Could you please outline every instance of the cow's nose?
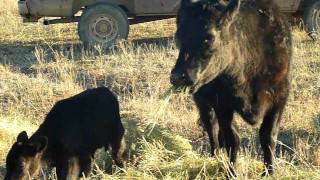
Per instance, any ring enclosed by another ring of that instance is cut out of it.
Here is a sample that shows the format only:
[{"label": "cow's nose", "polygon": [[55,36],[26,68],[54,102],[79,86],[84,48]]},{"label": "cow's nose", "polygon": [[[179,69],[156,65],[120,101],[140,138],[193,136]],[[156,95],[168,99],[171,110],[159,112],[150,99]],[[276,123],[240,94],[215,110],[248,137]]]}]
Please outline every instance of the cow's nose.
[{"label": "cow's nose", "polygon": [[176,85],[177,85],[181,78],[181,75],[177,73],[172,73],[170,79],[171,84]]},{"label": "cow's nose", "polygon": [[179,73],[173,72],[171,75],[170,80],[171,84],[175,86],[182,86],[187,85],[188,80],[189,81],[187,76],[186,73]]}]

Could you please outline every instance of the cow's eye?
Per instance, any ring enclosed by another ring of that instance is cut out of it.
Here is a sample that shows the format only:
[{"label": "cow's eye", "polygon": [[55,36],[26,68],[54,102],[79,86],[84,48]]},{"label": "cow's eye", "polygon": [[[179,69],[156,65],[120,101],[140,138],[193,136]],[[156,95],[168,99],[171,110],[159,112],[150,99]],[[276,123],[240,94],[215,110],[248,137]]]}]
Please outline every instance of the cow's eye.
[{"label": "cow's eye", "polygon": [[205,39],[203,43],[205,45],[202,47],[206,48],[206,49],[211,47],[213,43],[212,39]]},{"label": "cow's eye", "polygon": [[208,41],[213,42],[214,40],[214,36],[212,35],[208,35],[206,38]]}]

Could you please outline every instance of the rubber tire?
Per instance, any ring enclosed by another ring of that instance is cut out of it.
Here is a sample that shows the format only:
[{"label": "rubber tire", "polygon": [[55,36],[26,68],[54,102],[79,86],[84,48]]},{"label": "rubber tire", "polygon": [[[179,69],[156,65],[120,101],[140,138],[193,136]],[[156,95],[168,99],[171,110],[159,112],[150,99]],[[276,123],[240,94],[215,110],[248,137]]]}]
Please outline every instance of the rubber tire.
[{"label": "rubber tire", "polygon": [[[129,23],[128,18],[125,12],[119,7],[111,4],[101,3],[100,4],[96,4],[92,6],[87,7],[83,12],[80,18],[80,20],[78,24],[78,32],[80,39],[83,43],[85,48],[88,48],[96,45],[100,45],[104,47],[108,48],[114,45],[117,41],[118,40],[123,39],[127,39],[129,32]],[[91,36],[89,30],[90,21],[98,14],[106,14],[107,11],[108,16],[110,16],[116,20],[118,27],[118,33],[117,37],[105,43],[102,43],[97,41],[92,37]]]},{"label": "rubber tire", "polygon": [[320,34],[320,30],[318,26],[317,28],[316,25],[314,14],[314,11],[320,11],[320,1],[316,1],[312,3],[305,9],[304,16],[304,20],[306,27],[307,32],[309,33],[313,33]]}]

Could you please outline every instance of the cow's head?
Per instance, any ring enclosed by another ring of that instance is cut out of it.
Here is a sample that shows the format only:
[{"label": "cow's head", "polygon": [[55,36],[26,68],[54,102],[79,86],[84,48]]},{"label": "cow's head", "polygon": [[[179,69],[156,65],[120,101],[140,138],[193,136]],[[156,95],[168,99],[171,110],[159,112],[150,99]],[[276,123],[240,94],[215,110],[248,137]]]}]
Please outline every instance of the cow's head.
[{"label": "cow's head", "polygon": [[41,163],[41,157],[43,153],[47,146],[47,142],[48,142],[46,137],[40,137],[35,140],[29,141],[27,134],[24,130],[18,135],[17,140],[13,145],[10,150],[7,156],[6,161],[6,168],[7,172],[5,176],[5,180],[28,180],[37,173]]},{"label": "cow's head", "polygon": [[226,26],[232,22],[234,16],[238,11],[240,4],[239,0],[230,0],[224,3],[217,0],[182,0],[180,9],[177,18],[177,28],[176,37],[177,45],[180,51],[176,64],[171,73],[171,82],[175,87],[186,86],[192,86],[199,85],[201,79],[200,75],[206,70],[210,61],[214,61],[213,57],[218,47],[215,45],[221,31]]}]

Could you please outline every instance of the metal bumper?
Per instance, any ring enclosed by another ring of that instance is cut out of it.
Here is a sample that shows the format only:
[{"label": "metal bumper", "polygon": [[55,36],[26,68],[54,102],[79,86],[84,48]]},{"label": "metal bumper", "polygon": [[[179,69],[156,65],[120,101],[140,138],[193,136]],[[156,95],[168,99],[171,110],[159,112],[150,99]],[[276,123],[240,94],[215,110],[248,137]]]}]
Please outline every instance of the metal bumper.
[{"label": "metal bumper", "polygon": [[29,11],[27,4],[27,1],[25,0],[22,0],[18,1],[18,11],[21,16],[26,17],[30,14]]}]

